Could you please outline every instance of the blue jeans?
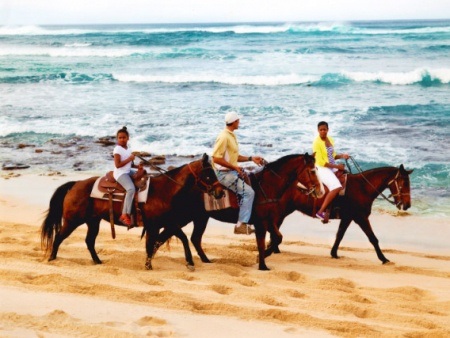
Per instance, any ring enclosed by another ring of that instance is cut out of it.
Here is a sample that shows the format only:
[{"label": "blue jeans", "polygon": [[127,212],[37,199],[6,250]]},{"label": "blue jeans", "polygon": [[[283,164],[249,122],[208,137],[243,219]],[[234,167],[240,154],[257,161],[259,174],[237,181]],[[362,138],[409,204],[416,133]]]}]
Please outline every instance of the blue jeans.
[{"label": "blue jeans", "polygon": [[232,171],[216,171],[217,177],[220,183],[237,194],[238,194],[241,199],[241,203],[239,213],[238,221],[245,223],[249,222],[251,216],[253,203],[255,194],[251,186],[247,185],[238,175],[237,171],[230,170]]},{"label": "blue jeans", "polygon": [[131,214],[132,205],[135,192],[135,186],[131,176],[136,172],[132,170],[129,174],[122,174],[122,175],[118,177],[117,181],[126,189],[126,193],[123,206],[122,213],[123,214]]}]

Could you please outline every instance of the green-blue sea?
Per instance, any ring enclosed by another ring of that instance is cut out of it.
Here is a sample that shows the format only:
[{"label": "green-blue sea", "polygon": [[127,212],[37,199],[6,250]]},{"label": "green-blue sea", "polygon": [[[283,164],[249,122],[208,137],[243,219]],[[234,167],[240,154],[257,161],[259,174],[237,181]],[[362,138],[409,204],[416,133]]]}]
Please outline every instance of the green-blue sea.
[{"label": "green-blue sea", "polygon": [[288,154],[310,152],[318,121],[328,121],[338,152],[349,152],[363,169],[404,164],[405,168],[412,169],[412,213],[429,216],[450,217],[450,21],[382,21],[378,22],[316,23],[263,23],[163,25],[28,26],[0,27],[0,161],[3,166],[20,163],[31,165],[27,171],[67,170],[104,172],[112,167],[111,147],[97,143],[99,138],[112,135],[125,124],[131,132],[132,149],[170,156],[172,164],[182,164],[203,153],[210,153],[216,136],[224,125],[223,116],[227,112],[235,109],[242,117],[238,134],[242,154],[261,155],[270,161]]}]

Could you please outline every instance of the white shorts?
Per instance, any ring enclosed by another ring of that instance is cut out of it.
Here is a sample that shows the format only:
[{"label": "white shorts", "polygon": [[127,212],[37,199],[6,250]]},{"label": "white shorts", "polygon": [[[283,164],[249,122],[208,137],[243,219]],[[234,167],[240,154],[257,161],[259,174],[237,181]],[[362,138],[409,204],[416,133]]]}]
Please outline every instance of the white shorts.
[{"label": "white shorts", "polygon": [[342,186],[339,181],[335,174],[330,168],[326,167],[317,166],[317,171],[319,178],[324,185],[331,191],[334,190],[338,188],[342,188]]}]

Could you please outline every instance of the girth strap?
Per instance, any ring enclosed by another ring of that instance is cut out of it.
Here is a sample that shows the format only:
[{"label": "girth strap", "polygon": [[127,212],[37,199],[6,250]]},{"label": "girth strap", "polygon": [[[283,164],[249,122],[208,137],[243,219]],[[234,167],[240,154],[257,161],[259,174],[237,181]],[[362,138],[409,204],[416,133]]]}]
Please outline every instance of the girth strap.
[{"label": "girth strap", "polygon": [[115,230],[114,219],[113,202],[113,196],[112,192],[108,194],[109,200],[109,211],[111,230],[112,238],[115,239],[116,235]]}]

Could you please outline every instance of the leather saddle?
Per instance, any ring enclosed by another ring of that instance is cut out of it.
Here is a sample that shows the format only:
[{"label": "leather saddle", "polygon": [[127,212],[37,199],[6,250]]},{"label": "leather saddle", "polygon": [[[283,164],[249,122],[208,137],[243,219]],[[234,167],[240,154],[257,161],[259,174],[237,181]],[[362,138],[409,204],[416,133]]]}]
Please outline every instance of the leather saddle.
[{"label": "leather saddle", "polygon": [[343,196],[345,195],[347,180],[348,173],[349,172],[340,170],[335,173],[342,187],[342,188],[339,193],[339,196]]},{"label": "leather saddle", "polygon": [[[109,194],[124,194],[126,191],[121,184],[114,179],[113,175],[113,171],[108,171],[105,176],[101,177],[98,186],[99,191]],[[145,170],[141,169],[143,170],[138,170],[136,174],[132,178],[136,188],[137,192],[145,190],[148,177]]]}]

